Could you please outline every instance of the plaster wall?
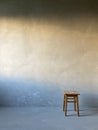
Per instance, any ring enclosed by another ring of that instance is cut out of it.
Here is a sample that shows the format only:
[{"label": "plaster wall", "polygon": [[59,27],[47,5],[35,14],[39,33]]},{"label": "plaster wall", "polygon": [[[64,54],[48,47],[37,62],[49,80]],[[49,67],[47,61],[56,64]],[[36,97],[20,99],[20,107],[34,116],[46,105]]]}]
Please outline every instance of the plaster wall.
[{"label": "plaster wall", "polygon": [[58,19],[60,18],[27,18],[21,17],[11,18],[1,17],[0,20],[0,102],[1,106],[8,106],[31,105],[61,105],[63,97],[63,90],[76,90],[81,93],[80,100],[81,105],[85,104],[89,106],[98,106],[98,97],[97,93],[98,89],[98,23],[98,19],[90,15],[87,17],[83,15],[76,17],[69,17],[65,19],[64,18]]}]

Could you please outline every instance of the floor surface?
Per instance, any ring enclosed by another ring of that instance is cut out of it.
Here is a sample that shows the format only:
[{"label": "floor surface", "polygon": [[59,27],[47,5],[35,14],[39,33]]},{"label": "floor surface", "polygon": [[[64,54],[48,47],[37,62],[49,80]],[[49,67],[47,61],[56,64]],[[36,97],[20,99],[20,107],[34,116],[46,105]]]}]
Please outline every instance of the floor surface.
[{"label": "floor surface", "polygon": [[19,107],[15,108],[11,107],[1,107],[0,110],[0,130],[98,130],[98,109],[90,109],[84,108],[80,110],[80,117],[78,117],[76,112],[75,112],[71,109],[67,112],[68,116],[66,117],[65,117],[61,107]]}]

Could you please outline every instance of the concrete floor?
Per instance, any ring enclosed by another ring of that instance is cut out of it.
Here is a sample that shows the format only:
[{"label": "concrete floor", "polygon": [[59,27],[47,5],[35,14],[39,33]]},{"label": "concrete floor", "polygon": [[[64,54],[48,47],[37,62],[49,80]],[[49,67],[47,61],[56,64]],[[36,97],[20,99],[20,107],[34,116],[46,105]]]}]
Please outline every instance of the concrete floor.
[{"label": "concrete floor", "polygon": [[15,108],[11,107],[1,107],[0,110],[0,130],[98,130],[98,109],[90,109],[84,108],[80,110],[80,117],[78,117],[76,112],[74,112],[71,108],[68,112],[68,116],[66,117],[65,117],[61,107],[19,107]]}]

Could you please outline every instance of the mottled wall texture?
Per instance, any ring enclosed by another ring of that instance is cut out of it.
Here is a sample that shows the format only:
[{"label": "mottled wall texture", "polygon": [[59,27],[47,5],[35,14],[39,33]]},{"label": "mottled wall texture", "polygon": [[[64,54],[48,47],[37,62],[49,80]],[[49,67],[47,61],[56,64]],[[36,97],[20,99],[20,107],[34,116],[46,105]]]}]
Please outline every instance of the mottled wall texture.
[{"label": "mottled wall texture", "polygon": [[63,90],[76,90],[80,92],[80,105],[83,106],[83,105],[91,107],[98,106],[98,43],[98,28],[97,5],[96,1],[81,1],[74,0],[74,3],[70,0],[60,0],[51,2],[42,0],[40,1],[36,0],[36,1],[25,0],[19,1],[7,1],[1,0],[0,3],[0,106],[26,106],[30,105],[45,106],[47,105],[52,106],[62,106],[63,96]]}]

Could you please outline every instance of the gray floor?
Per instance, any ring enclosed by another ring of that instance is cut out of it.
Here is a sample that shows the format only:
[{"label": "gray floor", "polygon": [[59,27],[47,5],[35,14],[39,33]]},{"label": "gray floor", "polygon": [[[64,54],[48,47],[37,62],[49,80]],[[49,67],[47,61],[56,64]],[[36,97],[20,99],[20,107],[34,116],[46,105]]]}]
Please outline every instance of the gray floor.
[{"label": "gray floor", "polygon": [[66,117],[65,117],[61,107],[19,107],[15,108],[11,107],[1,107],[0,110],[0,130],[98,130],[98,109],[90,109],[84,108],[80,110],[80,117],[78,117],[76,112],[74,112],[71,108],[68,112],[68,116]]}]

